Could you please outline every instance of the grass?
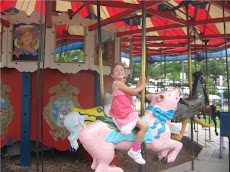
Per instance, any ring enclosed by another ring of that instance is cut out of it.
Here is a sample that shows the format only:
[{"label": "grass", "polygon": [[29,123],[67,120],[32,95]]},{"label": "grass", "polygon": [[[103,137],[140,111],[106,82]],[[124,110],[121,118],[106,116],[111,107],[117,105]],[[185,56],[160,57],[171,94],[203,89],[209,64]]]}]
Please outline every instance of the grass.
[{"label": "grass", "polygon": [[[206,123],[209,124],[209,118],[207,115],[206,119],[202,118],[200,118],[201,121]],[[217,128],[220,128],[220,120],[218,119],[216,119],[217,124]],[[210,123],[212,127],[215,127],[213,120],[212,121],[210,117]],[[190,123],[190,119],[189,118],[188,123]]]}]

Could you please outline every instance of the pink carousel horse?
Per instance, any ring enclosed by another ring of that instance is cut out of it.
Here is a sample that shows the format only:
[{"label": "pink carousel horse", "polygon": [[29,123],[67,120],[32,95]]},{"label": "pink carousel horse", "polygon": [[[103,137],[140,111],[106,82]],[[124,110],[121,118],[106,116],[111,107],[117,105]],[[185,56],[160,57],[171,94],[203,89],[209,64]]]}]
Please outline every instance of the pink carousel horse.
[{"label": "pink carousel horse", "polygon": [[[146,98],[151,101],[150,105],[146,108],[144,120],[149,127],[148,131],[147,131],[143,141],[146,143],[146,148],[158,153],[158,159],[165,163],[170,163],[174,162],[177,156],[183,145],[179,142],[171,139],[171,133],[169,127],[178,103],[180,99],[180,92],[179,88],[175,88],[169,91],[165,91],[155,94],[150,94],[146,95]],[[111,166],[109,165],[113,159],[115,153],[115,149],[128,151],[131,147],[135,138],[135,134],[123,135],[115,129],[111,129],[108,124],[99,120],[97,120],[85,126],[84,125],[80,132],[79,139],[83,146],[93,158],[93,162],[91,168],[97,172],[123,172],[122,168]]]}]

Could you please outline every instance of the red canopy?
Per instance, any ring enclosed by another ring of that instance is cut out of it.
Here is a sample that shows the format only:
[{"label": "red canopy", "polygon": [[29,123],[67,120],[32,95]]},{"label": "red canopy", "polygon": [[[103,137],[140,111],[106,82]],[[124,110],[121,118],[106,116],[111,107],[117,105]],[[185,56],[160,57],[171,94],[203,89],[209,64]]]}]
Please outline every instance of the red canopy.
[{"label": "red canopy", "polygon": [[[146,10],[147,14],[146,23],[146,52],[148,57],[156,55],[179,55],[188,53],[187,44],[186,15],[186,5],[188,5],[188,15],[190,31],[191,51],[193,55],[198,51],[205,50],[204,41],[208,40],[207,49],[224,48],[225,44],[222,3],[221,1],[190,1],[190,2],[179,0],[166,0],[158,1],[148,0],[146,3]],[[142,28],[141,24],[142,12],[142,4],[140,0],[111,0],[109,1],[100,1],[101,9],[101,25],[102,27],[108,24],[112,23],[118,27],[125,27],[127,31],[117,32],[117,36],[122,37],[122,52],[129,53],[129,47],[131,40],[133,43],[133,51],[134,57],[141,56],[141,52]],[[88,0],[83,1],[75,0],[68,0],[62,1],[58,0],[48,1],[47,4],[43,0],[44,6],[42,14],[45,15],[45,9],[46,5],[48,9],[52,11],[52,13],[47,13],[46,15],[57,15],[64,12],[68,13],[71,17],[76,12],[84,18],[91,18],[97,16],[97,1],[93,0],[92,1]],[[29,16],[34,10],[40,12],[41,12],[41,0],[34,0],[30,1],[22,0],[1,0],[1,11],[3,15],[8,12],[13,12],[8,9],[11,8],[15,8],[19,10],[24,10]],[[230,38],[230,4],[228,0],[224,3],[227,38]],[[97,23],[89,26],[89,30],[93,30],[97,29]],[[2,24],[5,25],[5,21],[1,19]],[[227,46],[230,47],[229,40]]]}]

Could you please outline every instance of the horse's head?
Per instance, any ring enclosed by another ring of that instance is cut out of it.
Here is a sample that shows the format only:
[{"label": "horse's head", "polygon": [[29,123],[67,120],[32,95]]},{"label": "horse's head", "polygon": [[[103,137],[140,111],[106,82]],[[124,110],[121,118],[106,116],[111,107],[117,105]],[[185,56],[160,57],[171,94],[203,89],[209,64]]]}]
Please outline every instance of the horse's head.
[{"label": "horse's head", "polygon": [[202,84],[205,83],[205,78],[204,74],[200,71],[198,72],[193,73],[194,78],[192,90],[192,96],[197,96],[195,95],[201,94],[203,97],[206,92],[203,87]]},{"label": "horse's head", "polygon": [[198,72],[194,72],[193,75],[194,79],[194,83],[196,81],[200,81],[202,84],[205,83],[205,77],[203,73],[204,72],[199,71]]}]

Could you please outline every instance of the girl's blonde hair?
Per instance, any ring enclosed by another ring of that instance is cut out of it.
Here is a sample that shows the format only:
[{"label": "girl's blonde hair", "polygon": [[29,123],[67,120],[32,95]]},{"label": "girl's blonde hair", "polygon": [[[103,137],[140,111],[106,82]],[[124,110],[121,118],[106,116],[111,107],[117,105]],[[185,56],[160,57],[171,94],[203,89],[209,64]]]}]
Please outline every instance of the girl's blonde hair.
[{"label": "girl's blonde hair", "polygon": [[125,68],[123,64],[119,62],[115,63],[111,68],[111,75],[113,73],[113,69],[118,65],[122,66],[125,71]]},{"label": "girl's blonde hair", "polygon": [[31,34],[32,36],[32,40],[30,44],[31,48],[34,48],[37,44],[38,40],[34,39],[33,35],[33,31],[29,28],[25,28],[21,33],[21,35],[19,39],[17,41],[18,46],[22,47],[24,43],[23,44],[22,36],[27,32]]}]

